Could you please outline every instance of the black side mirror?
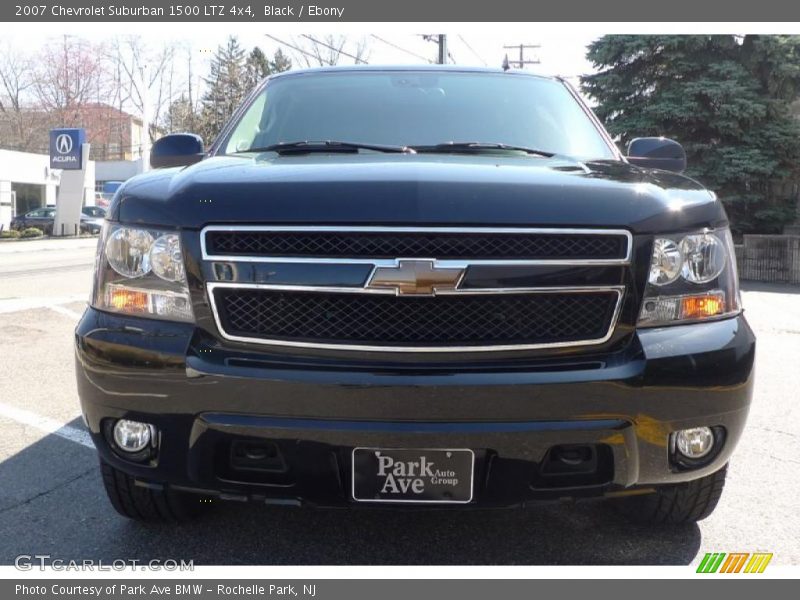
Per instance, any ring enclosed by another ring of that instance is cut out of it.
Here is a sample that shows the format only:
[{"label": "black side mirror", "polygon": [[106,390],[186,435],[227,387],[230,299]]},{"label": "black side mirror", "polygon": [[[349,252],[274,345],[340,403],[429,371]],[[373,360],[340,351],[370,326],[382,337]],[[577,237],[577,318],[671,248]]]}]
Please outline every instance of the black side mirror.
[{"label": "black side mirror", "polygon": [[627,158],[630,163],[646,168],[659,169],[680,173],[685,170],[687,163],[685,150],[680,144],[670,139],[661,137],[634,138],[628,145]]},{"label": "black side mirror", "polygon": [[179,133],[165,136],[157,140],[151,148],[150,163],[152,168],[187,166],[198,162],[206,156],[202,138],[194,134],[186,133]]}]

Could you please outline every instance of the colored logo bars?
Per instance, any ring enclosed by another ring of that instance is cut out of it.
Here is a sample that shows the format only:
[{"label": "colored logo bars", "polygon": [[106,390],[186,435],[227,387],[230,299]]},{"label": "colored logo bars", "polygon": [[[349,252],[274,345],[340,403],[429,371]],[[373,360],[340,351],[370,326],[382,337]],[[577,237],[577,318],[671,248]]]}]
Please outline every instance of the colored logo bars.
[{"label": "colored logo bars", "polygon": [[696,572],[699,573],[763,573],[773,556],[773,553],[706,553],[699,565]]}]

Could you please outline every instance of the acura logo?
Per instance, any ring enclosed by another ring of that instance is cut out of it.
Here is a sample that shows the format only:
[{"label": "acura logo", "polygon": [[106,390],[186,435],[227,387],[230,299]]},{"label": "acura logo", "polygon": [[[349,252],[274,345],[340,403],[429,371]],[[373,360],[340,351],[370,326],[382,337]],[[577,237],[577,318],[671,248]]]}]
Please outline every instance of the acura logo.
[{"label": "acura logo", "polygon": [[73,148],[73,141],[71,136],[67,134],[61,134],[56,137],[55,145],[56,151],[60,154],[67,154],[71,152]]},{"label": "acura logo", "polygon": [[397,295],[426,295],[430,296],[442,291],[452,291],[456,289],[464,273],[464,269],[460,267],[439,267],[434,260],[417,260],[399,259],[397,266],[387,267],[376,267],[366,286],[372,289],[393,289]]}]

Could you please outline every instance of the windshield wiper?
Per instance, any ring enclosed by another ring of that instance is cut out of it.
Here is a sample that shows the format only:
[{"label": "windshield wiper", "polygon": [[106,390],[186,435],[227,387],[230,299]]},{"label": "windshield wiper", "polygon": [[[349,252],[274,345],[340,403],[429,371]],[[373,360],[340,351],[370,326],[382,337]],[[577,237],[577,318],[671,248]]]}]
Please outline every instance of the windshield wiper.
[{"label": "windshield wiper", "polygon": [[356,153],[360,150],[368,150],[387,153],[415,153],[415,149],[405,146],[363,143],[331,140],[314,141],[310,139],[292,142],[283,142],[261,147],[256,147],[241,151],[236,153],[273,151],[282,154],[301,154],[317,152],[335,152]]},{"label": "windshield wiper", "polygon": [[487,150],[497,150],[523,152],[548,158],[555,156],[555,153],[532,148],[501,143],[483,142],[447,142],[433,145],[423,145],[413,146],[411,147],[419,153],[438,153],[479,152]]}]

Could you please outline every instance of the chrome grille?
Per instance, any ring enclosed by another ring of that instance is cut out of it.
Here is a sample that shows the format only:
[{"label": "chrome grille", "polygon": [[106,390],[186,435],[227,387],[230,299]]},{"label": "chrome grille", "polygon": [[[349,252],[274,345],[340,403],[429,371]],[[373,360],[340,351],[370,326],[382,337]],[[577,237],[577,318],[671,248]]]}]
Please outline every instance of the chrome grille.
[{"label": "chrome grille", "polygon": [[627,260],[629,251],[629,237],[626,232],[594,230],[569,230],[453,228],[353,227],[349,228],[327,227],[311,228],[287,227],[240,227],[212,226],[205,229],[203,240],[204,255],[208,258],[262,257],[366,259],[427,258],[466,260],[562,260],[615,261]]},{"label": "chrome grille", "polygon": [[451,295],[438,297],[398,297],[393,295],[325,293],[248,289],[219,288],[215,292],[224,328],[228,333],[238,336],[279,340],[332,344],[435,346],[441,347],[478,345],[549,344],[602,338],[609,327],[618,297],[615,292],[598,292],[566,295],[556,294]]},{"label": "chrome grille", "polygon": [[[596,267],[629,264],[632,236],[624,230],[599,230],[502,228],[279,226],[208,226],[200,235],[205,260],[269,264],[265,273],[283,273],[280,285],[251,279],[257,271],[243,268],[229,269],[240,281],[209,281],[208,292],[217,326],[223,337],[235,341],[301,347],[382,351],[454,352],[528,349],[599,344],[611,338],[624,298],[624,285],[587,286],[585,270],[574,270],[581,281],[557,287],[514,287],[513,267],[536,268],[555,265]],[[503,275],[513,287],[485,289],[469,286],[469,268],[473,265],[502,265]],[[338,276],[355,263],[365,266],[365,279],[348,282]],[[314,284],[301,280],[304,269],[281,263],[305,263],[323,265],[315,268]],[[435,278],[447,272],[449,285],[420,285],[420,277]],[[398,286],[373,285],[378,273]]]}]

